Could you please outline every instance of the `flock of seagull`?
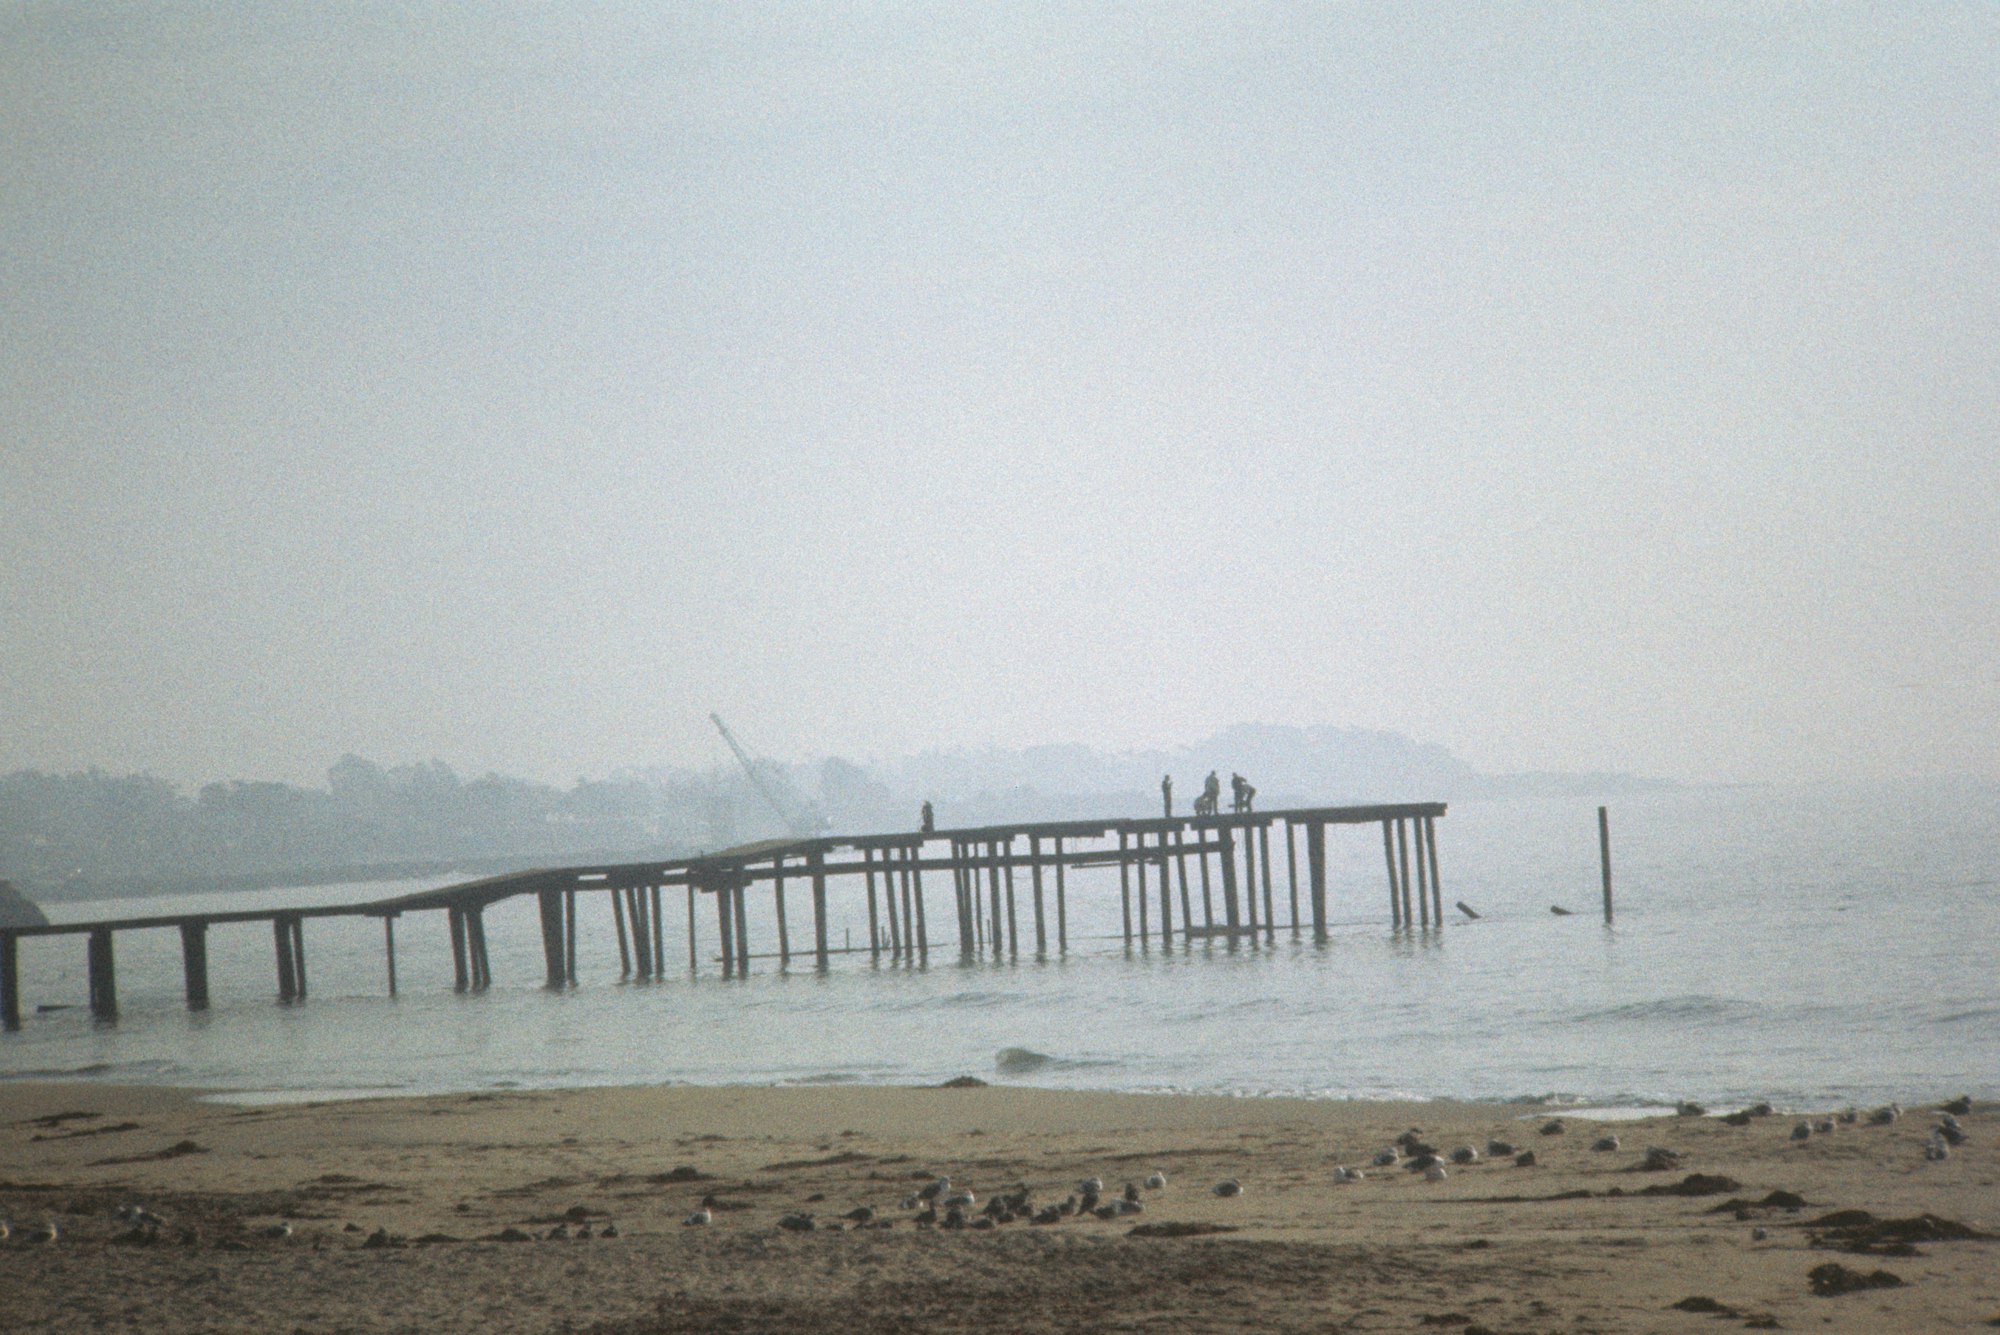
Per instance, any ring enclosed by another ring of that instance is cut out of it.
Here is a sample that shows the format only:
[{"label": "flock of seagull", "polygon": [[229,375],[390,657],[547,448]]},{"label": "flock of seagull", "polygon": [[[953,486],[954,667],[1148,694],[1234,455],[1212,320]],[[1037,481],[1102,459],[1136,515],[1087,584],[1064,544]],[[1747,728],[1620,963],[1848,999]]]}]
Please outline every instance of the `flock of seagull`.
[{"label": "flock of seagull", "polygon": [[[926,1184],[902,1200],[901,1208],[917,1227],[986,1230],[1019,1220],[1044,1226],[1087,1217],[1108,1221],[1144,1212],[1144,1195],[1167,1189],[1166,1174],[1154,1170],[1141,1184],[1127,1181],[1120,1192],[1107,1196],[1105,1181],[1097,1175],[1079,1181],[1062,1202],[1036,1205],[1030,1188],[1022,1181],[982,1202],[970,1188],[954,1188],[949,1176],[926,1174]],[[1468,1143],[1444,1153],[1413,1127],[1371,1158],[1372,1169],[1402,1168],[1431,1182],[1446,1181],[1452,1166],[1511,1159],[1517,1167],[1536,1167],[1536,1153],[1499,1138],[1489,1138],[1483,1152]],[[1923,1150],[1926,1161],[1943,1161],[1968,1139],[1959,1119],[1972,1109],[1969,1095],[1943,1104]],[[781,1216],[779,1228],[794,1232],[892,1227],[895,1221],[864,1205],[834,1219],[817,1219],[811,1212],[795,1211]],[[146,1207],[128,1203],[115,1216],[127,1229],[122,1241],[157,1242],[168,1222]],[[32,1247],[54,1245],[63,1234],[52,1217],[38,1225],[17,1230],[0,1218],[0,1242]],[[1850,1108],[1835,1116],[1797,1121],[1789,1135],[1799,1145],[1861,1120],[1859,1110]],[[1642,1166],[1650,1171],[1680,1167],[1680,1151],[1649,1145]],[[1722,1116],[1725,1123],[1741,1127],[1776,1110],[1764,1103]],[[682,1221],[688,1227],[710,1226],[719,1203],[712,1195]],[[1867,1114],[1869,1125],[1892,1125],[1904,1115],[1900,1105],[1892,1102]],[[1342,1164],[1334,1169],[1333,1182],[1343,1185],[1366,1181],[1367,1170]],[[277,1242],[293,1237],[293,1224],[282,1221],[259,1228],[257,1235]],[[1232,1176],[1209,1188],[1216,1197],[1233,1198],[1245,1193],[1241,1181]],[[1613,1153],[1622,1147],[1617,1134],[1603,1134],[1592,1141],[1592,1151]],[[1539,1128],[1539,1134],[1552,1137],[1567,1132],[1562,1119],[1553,1117]],[[1683,1116],[1706,1116],[1701,1106],[1685,1102],[1676,1109]],[[175,1230],[180,1241],[192,1244],[200,1239],[189,1226]],[[606,1222],[598,1236],[617,1237],[616,1227]],[[567,1226],[560,1224],[550,1237],[570,1236]],[[586,1223],[578,1235],[592,1236]]]}]

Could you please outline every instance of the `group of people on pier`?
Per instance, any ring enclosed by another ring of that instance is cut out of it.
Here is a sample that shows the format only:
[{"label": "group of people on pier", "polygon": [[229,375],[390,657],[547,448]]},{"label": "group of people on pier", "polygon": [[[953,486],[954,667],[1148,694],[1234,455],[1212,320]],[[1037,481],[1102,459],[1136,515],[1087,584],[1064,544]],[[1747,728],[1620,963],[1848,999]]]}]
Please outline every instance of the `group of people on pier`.
[{"label": "group of people on pier", "polygon": [[[1217,773],[1213,770],[1207,775],[1203,790],[1194,802],[1194,815],[1199,816],[1219,814],[1220,784]],[[1238,773],[1232,772],[1231,780],[1232,798],[1232,811],[1240,814],[1252,811],[1256,789]],[[1163,814],[1170,819],[1173,815],[1172,782],[1171,774],[1162,777]]]}]

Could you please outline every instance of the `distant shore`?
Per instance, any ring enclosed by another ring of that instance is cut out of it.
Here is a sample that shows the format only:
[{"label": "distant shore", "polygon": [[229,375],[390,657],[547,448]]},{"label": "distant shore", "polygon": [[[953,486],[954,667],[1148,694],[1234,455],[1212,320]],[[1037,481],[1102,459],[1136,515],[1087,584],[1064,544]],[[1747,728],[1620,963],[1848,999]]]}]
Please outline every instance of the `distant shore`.
[{"label": "distant shore", "polygon": [[[1204,1329],[1711,1330],[1721,1309],[1745,1324],[1841,1331],[1963,1329],[2000,1315],[2000,1240],[1919,1241],[1920,1256],[1883,1255],[1881,1239],[1815,1222],[1839,1209],[2000,1229],[1991,1109],[1960,1118],[1969,1142],[1938,1164],[1921,1153],[1935,1116],[1919,1103],[1895,1125],[1844,1124],[1795,1144],[1789,1115],[1731,1127],[1712,1115],[1598,1123],[1564,1112],[1565,1134],[1545,1136],[1521,1106],[1087,1093],[1003,1087],[684,1087],[519,1091],[262,1106],[206,1101],[198,1090],[17,1080],[0,1084],[0,1216],[13,1219],[16,1239],[0,1245],[0,1328],[57,1331],[115,1328],[143,1309],[149,1332],[284,1328],[643,1332],[714,1329],[897,1330],[967,1321],[994,1332],[1100,1328],[1104,1323]],[[938,1173],[975,1192],[978,1207],[1020,1182],[1040,1205],[1060,1203],[1083,1177],[1101,1176],[1111,1197],[1134,1182],[1142,1213],[955,1231],[917,1226],[902,1200]],[[1439,1181],[1369,1160],[1412,1126],[1442,1152],[1470,1144],[1481,1156]],[[1904,1282],[1838,1297],[1815,1296],[1811,1275],[1831,1263],[1863,1278],[1885,1270]],[[114,1211],[137,1203],[162,1217],[158,1240],[132,1236]],[[23,1244],[24,1228],[51,1218],[63,1235],[52,1247]],[[1486,1153],[1492,1137],[1537,1155],[1533,1168]],[[1641,1171],[1651,1145],[1679,1153],[1674,1167]],[[893,1226],[858,1228],[841,1217],[866,1206]],[[780,1227],[787,1214],[813,1216],[811,1232]],[[1361,1168],[1365,1181],[1336,1184],[1339,1165]],[[707,1198],[712,1223],[682,1224]],[[1226,1178],[1243,1184],[1238,1197],[1211,1193]]]}]

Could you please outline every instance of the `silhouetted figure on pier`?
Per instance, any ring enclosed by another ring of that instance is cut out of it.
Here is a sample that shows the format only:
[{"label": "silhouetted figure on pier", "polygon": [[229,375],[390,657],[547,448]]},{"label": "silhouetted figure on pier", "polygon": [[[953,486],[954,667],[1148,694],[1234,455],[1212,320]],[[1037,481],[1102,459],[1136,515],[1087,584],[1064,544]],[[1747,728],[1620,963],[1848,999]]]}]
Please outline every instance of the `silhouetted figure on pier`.
[{"label": "silhouetted figure on pier", "polygon": [[1252,810],[1256,789],[1239,774],[1232,773],[1231,783],[1233,796],[1233,810],[1238,813],[1247,813]]},{"label": "silhouetted figure on pier", "polygon": [[1172,782],[1171,775],[1162,777],[1161,788],[1163,803],[1163,813],[1165,817],[1171,818],[1173,813]]},{"label": "silhouetted figure on pier", "polygon": [[933,805],[928,799],[922,803],[920,817],[920,829],[922,833],[929,834],[935,832],[935,819]]},{"label": "silhouetted figure on pier", "polygon": [[1212,816],[1218,813],[1220,785],[1216,771],[1210,771],[1206,779],[1202,793],[1195,802],[1195,815],[1200,816]]}]

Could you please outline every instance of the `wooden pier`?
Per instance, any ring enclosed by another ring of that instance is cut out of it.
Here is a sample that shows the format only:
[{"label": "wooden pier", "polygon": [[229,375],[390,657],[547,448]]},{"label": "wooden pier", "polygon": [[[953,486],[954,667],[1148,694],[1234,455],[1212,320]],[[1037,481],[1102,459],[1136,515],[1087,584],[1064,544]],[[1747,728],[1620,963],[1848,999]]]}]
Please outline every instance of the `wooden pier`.
[{"label": "wooden pier", "polygon": [[[309,997],[306,923],[331,918],[379,918],[383,925],[387,992],[397,994],[395,925],[407,915],[442,913],[449,935],[455,991],[477,993],[493,983],[483,914],[496,902],[532,894],[538,904],[546,987],[566,988],[578,982],[579,897],[607,901],[623,978],[657,979],[669,971],[665,920],[669,889],[685,891],[688,972],[699,973],[702,897],[712,901],[721,977],[747,976],[753,960],[745,896],[768,889],[773,901],[778,966],[809,952],[818,971],[830,968],[830,894],[865,892],[871,963],[927,963],[934,943],[966,962],[1020,958],[1024,944],[1036,959],[1070,950],[1070,872],[1117,867],[1123,940],[1128,949],[1220,940],[1230,948],[1273,944],[1279,931],[1328,940],[1328,827],[1381,825],[1392,930],[1435,930],[1444,925],[1435,828],[1444,803],[1308,808],[1198,816],[1029,823],[924,832],[772,840],[693,858],[521,872],[357,905],[284,908],[0,928],[0,1028],[20,1029],[19,941],[29,937],[84,936],[89,1007],[98,1020],[115,1020],[118,1009],[114,942],[121,932],[174,929],[180,933],[186,1005],[193,1011],[209,1006],[207,932],[215,924],[271,923],[278,1001],[290,1004]],[[810,937],[794,941],[788,886],[809,891]],[[951,892],[941,920],[927,903],[926,872]],[[1273,826],[1282,826],[1283,914],[1278,899]]]}]

